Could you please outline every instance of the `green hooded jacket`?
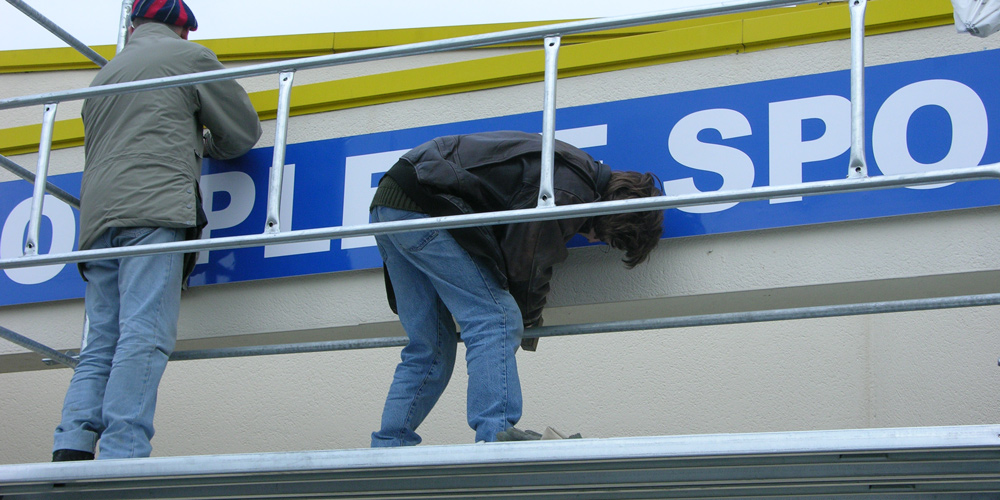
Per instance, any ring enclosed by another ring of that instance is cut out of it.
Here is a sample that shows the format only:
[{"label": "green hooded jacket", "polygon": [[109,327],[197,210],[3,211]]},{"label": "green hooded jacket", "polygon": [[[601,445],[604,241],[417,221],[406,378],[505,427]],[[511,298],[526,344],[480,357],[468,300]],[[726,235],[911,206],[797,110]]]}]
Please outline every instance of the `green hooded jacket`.
[{"label": "green hooded jacket", "polygon": [[[159,227],[190,228],[188,239],[196,239],[206,222],[198,190],[203,155],[224,160],[242,155],[253,147],[261,133],[258,117],[245,90],[232,79],[190,86],[120,94],[86,99],[82,111],[85,133],[85,166],[81,188],[81,215],[80,250],[88,249],[100,234],[110,227]],[[152,22],[138,26],[123,50],[98,73],[91,85],[95,86],[224,69],[213,52],[202,46],[182,39],[168,25]],[[189,257],[188,273],[194,260]]]}]

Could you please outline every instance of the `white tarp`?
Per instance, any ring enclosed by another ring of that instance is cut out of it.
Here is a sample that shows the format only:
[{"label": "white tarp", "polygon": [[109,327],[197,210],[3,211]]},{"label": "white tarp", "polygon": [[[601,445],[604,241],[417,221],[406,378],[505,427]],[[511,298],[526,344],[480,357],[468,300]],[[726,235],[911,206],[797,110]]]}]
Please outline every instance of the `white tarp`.
[{"label": "white tarp", "polygon": [[1000,29],[1000,0],[951,0],[953,5],[956,27],[958,32],[966,32],[979,37],[985,37]]}]

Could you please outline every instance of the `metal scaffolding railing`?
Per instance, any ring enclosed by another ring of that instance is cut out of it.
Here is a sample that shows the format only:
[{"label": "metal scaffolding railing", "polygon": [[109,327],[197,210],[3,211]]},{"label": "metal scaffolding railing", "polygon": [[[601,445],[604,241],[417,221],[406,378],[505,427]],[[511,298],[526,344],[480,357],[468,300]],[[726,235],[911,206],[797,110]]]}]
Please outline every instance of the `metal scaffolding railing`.
[{"label": "metal scaffolding railing", "polygon": [[30,6],[21,0],[6,0],[7,2],[82,54],[97,65],[103,67],[108,61],[102,56],[81,41],[77,39]]},{"label": "metal scaffolding railing", "polygon": [[[215,71],[4,99],[0,100],[0,110],[43,104],[45,108],[37,172],[35,176],[0,155],[0,165],[35,183],[25,256],[0,260],[0,270],[171,252],[190,252],[353,237],[436,228],[443,229],[653,210],[718,203],[875,190],[944,182],[1000,179],[1000,164],[914,174],[868,177],[865,164],[864,91],[864,23],[867,0],[850,0],[851,26],[851,152],[846,179],[705,193],[561,206],[554,206],[552,177],[557,61],[561,36],[572,34],[817,2],[797,0],[747,0],[723,2],[710,7],[680,8],[657,13],[574,22],[278,62]],[[543,116],[543,170],[537,208],[352,226],[342,226],[281,232],[278,224],[281,187],[292,83],[297,70],[531,40],[544,39],[545,61]],[[67,203],[79,207],[79,201],[46,182],[47,161],[57,103],[120,93],[136,92],[275,73],[279,74],[279,94],[274,153],[268,191],[267,214],[262,234],[216,238],[146,246],[81,251],[43,255],[37,254],[38,225],[46,189]],[[1000,304],[1000,294],[761,311],[582,325],[535,328],[525,336],[546,336],[808,318]],[[183,352],[174,353],[173,360],[394,346],[406,343],[402,337]],[[17,343],[67,365],[76,364],[71,357],[53,355],[54,350],[29,340]],[[2,328],[0,336],[16,342],[26,338]],[[132,2],[124,0],[122,12],[123,25]]]},{"label": "metal scaffolding railing", "polygon": [[287,231],[279,234],[260,234],[224,237],[121,248],[96,249],[18,258],[0,259],[0,269],[22,268],[43,265],[61,264],[171,252],[187,252],[251,247],[265,245],[334,239],[432,229],[445,229],[603,215],[732,202],[765,200],[774,198],[857,192],[947,182],[1000,179],[1000,163],[978,167],[937,171],[924,173],[869,177],[861,180],[847,179],[813,182],[781,186],[764,186],[738,190],[654,197],[559,206],[543,209],[535,208],[427,218],[419,220],[399,221]]},{"label": "metal scaffolding railing", "polygon": [[[31,183],[35,183],[35,174],[2,155],[0,155],[0,165],[14,174]],[[71,194],[47,181],[46,182],[46,191],[58,199],[77,209],[80,209],[80,200]]]},{"label": "metal scaffolding railing", "polygon": [[[587,334],[637,331],[778,321],[825,318],[883,313],[909,312],[953,308],[1000,305],[1000,293],[951,297],[904,300],[854,304],[807,307],[685,316],[539,327],[525,330],[525,338],[540,338]],[[189,360],[240,357],[262,355],[349,350],[365,348],[405,346],[408,341],[406,337],[387,337],[381,338],[228,348],[193,350],[177,352],[171,355],[170,360]]]},{"label": "metal scaffolding railing", "polygon": [[300,499],[304,498],[379,499],[449,498],[454,500],[492,498],[535,500],[569,499],[600,500],[738,498],[768,500],[798,498],[823,499],[886,499],[923,498],[964,500],[995,499],[1000,486],[1000,425],[955,426],[632,437],[388,448],[159,457],[140,459],[0,465],[0,494],[6,500],[42,498],[84,500],[127,498]]}]

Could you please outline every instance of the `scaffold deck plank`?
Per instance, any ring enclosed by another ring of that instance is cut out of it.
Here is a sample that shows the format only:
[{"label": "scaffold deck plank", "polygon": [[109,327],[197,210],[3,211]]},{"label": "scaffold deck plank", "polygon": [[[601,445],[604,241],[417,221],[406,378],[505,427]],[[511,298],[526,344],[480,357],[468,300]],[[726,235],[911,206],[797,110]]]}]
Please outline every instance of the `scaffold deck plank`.
[{"label": "scaffold deck plank", "polygon": [[215,499],[238,498],[273,499],[342,499],[501,498],[505,499],[786,498],[871,498],[1000,499],[1000,425],[932,427],[564,440],[397,448],[177,457],[0,466],[0,500],[48,498],[103,499],[160,498],[167,499]]}]

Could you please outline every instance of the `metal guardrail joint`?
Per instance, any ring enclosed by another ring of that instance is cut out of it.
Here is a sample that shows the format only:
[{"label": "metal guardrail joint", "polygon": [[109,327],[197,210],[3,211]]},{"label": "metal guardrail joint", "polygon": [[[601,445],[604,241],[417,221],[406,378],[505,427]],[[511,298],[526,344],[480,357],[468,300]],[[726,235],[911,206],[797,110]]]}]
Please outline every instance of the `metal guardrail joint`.
[{"label": "metal guardrail joint", "polygon": [[290,107],[290,95],[294,77],[294,70],[280,72],[279,77],[279,98],[277,110],[275,137],[273,152],[272,165],[270,170],[265,229],[265,234],[275,234],[280,232],[280,219],[281,196],[284,173],[284,163],[286,150],[288,122]]},{"label": "metal guardrail joint", "polygon": [[547,36],[544,40],[545,63],[542,139],[540,179],[537,207],[542,208],[555,206],[554,179],[556,90],[558,75],[558,56],[561,40],[560,36]]},{"label": "metal guardrail joint", "polygon": [[868,177],[866,162],[866,146],[864,72],[865,72],[864,59],[865,14],[867,0],[851,0],[850,7],[851,27],[851,145],[848,178],[864,178]]},{"label": "metal guardrail joint", "polygon": [[50,103],[45,105],[40,142],[40,149],[37,164],[36,179],[33,192],[32,206],[24,252],[25,256],[38,255],[39,237],[47,179],[54,125],[57,108],[57,103]]}]

